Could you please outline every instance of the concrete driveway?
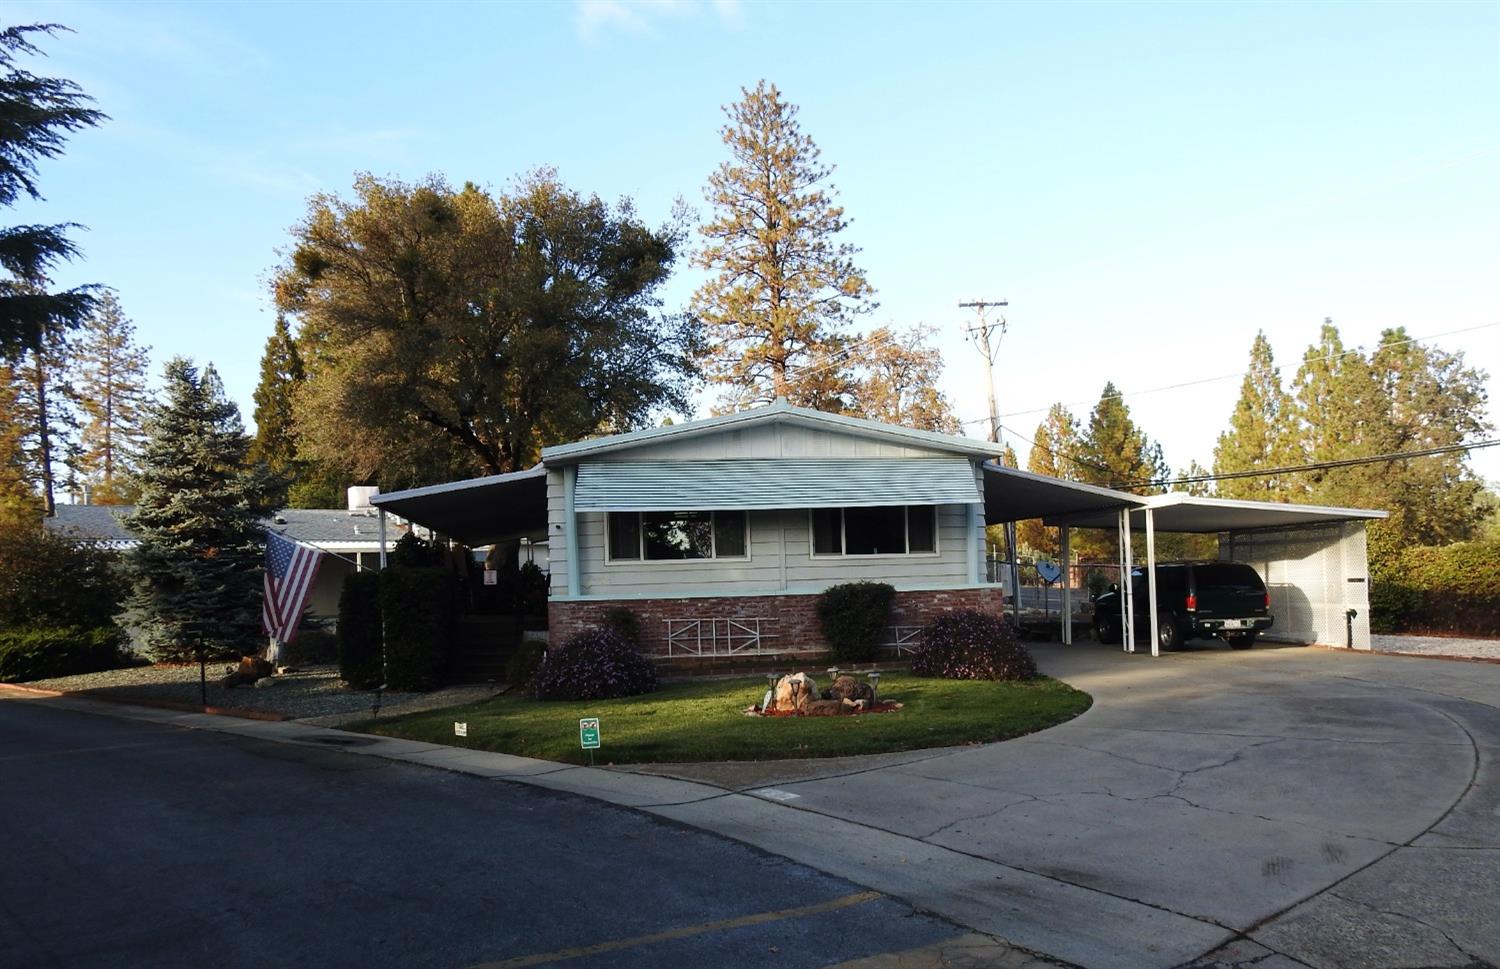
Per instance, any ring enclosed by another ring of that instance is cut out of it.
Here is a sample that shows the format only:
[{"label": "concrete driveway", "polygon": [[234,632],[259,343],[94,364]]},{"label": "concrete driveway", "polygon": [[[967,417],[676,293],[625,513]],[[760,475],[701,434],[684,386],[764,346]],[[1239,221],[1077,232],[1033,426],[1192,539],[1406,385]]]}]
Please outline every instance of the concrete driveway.
[{"label": "concrete driveway", "polygon": [[815,852],[817,843],[849,854],[852,877],[1034,950],[1086,966],[1227,965],[1347,967],[1488,965],[1500,960],[1500,665],[1379,656],[1301,647],[1236,652],[1206,645],[1155,660],[1092,645],[1035,647],[1042,669],[1094,694],[1095,707],[1067,725],[996,745],[843,762],[674,769],[683,778],[730,785],[776,805],[777,818],[719,800],[658,811],[772,849]]}]

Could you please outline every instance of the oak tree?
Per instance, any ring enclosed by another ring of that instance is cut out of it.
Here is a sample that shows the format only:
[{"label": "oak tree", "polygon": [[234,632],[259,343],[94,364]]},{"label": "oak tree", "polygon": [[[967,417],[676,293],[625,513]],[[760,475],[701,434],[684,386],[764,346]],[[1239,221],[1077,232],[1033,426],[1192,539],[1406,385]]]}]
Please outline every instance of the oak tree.
[{"label": "oak tree", "polygon": [[570,190],[549,169],[533,173],[498,198],[470,183],[455,191],[436,175],[416,185],[361,175],[352,200],[322,194],[311,199],[307,217],[295,230],[295,247],[275,277],[278,308],[298,321],[306,383],[295,395],[294,422],[299,457],[390,488],[523,469],[535,462],[543,445],[640,426],[664,409],[684,410],[697,332],[689,318],[662,312],[660,290],[676,260],[681,230],[675,222],[654,230],[640,222],[628,200],[614,206]]}]

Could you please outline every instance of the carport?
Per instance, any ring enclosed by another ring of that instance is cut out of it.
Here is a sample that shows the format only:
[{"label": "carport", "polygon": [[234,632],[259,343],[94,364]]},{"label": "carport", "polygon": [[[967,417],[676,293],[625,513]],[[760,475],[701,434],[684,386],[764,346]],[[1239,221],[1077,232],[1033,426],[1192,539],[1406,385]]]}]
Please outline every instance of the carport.
[{"label": "carport", "polygon": [[[1115,528],[1119,539],[1121,577],[1130,577],[1134,564],[1129,534],[1144,531],[1150,643],[1153,657],[1160,654],[1156,566],[1156,532],[1219,534],[1219,559],[1251,563],[1266,581],[1277,623],[1265,638],[1369,649],[1369,586],[1365,522],[1386,517],[1385,511],[1198,497],[1180,493],[1144,496],[1052,478],[985,463],[985,524],[997,524],[1040,518],[1046,525],[1060,528],[1061,559],[1070,561],[1069,534],[1072,527]],[[1136,652],[1133,582],[1121,580],[1122,649]],[[1062,642],[1072,644],[1070,583],[1063,583]]]},{"label": "carport", "polygon": [[[380,512],[380,539],[384,544],[387,514],[392,513],[413,521],[471,547],[487,545],[518,538],[546,540],[547,518],[546,469],[539,464],[527,470],[377,495],[369,500]],[[386,562],[382,551],[382,568]]]}]

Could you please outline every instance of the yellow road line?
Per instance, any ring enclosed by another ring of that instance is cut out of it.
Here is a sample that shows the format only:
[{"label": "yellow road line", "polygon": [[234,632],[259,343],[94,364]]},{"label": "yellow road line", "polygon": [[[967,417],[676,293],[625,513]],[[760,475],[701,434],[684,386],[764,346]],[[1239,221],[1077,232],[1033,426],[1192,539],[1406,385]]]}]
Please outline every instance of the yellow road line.
[{"label": "yellow road line", "polygon": [[645,935],[498,961],[479,964],[470,969],[516,969],[638,947],[717,931],[721,931],[820,914],[865,903],[882,897],[881,892],[865,891],[811,905],[759,913],[724,920],[696,924]]}]

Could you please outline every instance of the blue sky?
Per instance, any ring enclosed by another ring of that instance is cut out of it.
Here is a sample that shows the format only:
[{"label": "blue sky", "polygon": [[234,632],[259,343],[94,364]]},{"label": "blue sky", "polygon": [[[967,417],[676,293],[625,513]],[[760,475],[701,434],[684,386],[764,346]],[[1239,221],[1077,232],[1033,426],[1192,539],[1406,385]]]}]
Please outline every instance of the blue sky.
[{"label": "blue sky", "polygon": [[[43,206],[18,206],[20,219],[82,222],[85,259],[58,274],[61,281],[112,285],[159,362],[176,353],[215,363],[246,413],[272,316],[265,281],[314,191],[347,192],[357,170],[414,179],[431,171],[500,188],[529,167],[553,165],[570,186],[611,199],[630,195],[647,221],[663,221],[677,196],[701,209],[704,178],[722,158],[722,107],[763,76],[779,85],[830,163],[880,306],[865,324],[934,324],[949,365],[943,385],[965,420],[984,417],[984,383],[957,302],[978,297],[1011,301],[996,381],[1006,425],[1028,435],[1048,403],[1063,399],[1081,417],[1111,379],[1175,468],[1210,456],[1238,393],[1234,378],[1152,393],[1145,390],[1242,371],[1256,330],[1267,332],[1287,380],[1325,315],[1334,318],[1349,345],[1371,345],[1383,327],[1403,325],[1492,373],[1500,371],[1500,3],[1318,3],[782,4],[607,1],[569,4],[8,4],[7,22],[58,21],[77,31],[47,43],[46,71],[77,80],[114,120],[73,138],[65,157],[42,167]],[[700,277],[684,270],[672,282],[668,302],[683,305]],[[1500,447],[1474,455],[1478,471],[1500,481]]]}]

